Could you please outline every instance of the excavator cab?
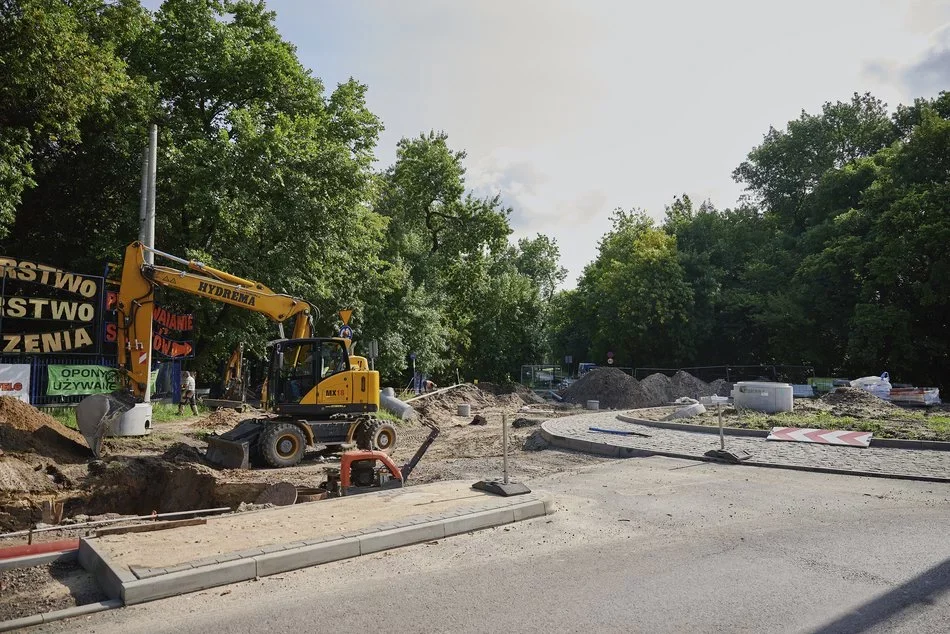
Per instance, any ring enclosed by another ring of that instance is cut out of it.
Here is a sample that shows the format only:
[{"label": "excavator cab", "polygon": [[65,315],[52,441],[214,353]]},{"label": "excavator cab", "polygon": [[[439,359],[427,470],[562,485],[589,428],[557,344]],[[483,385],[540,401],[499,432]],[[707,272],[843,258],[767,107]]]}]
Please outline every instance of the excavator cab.
[{"label": "excavator cab", "polygon": [[275,342],[271,357],[271,375],[269,379],[270,400],[273,411],[281,415],[318,417],[342,413],[349,414],[373,413],[378,410],[378,374],[366,369],[364,364],[357,362],[359,358],[350,356],[346,340],[338,338],[309,338]]}]

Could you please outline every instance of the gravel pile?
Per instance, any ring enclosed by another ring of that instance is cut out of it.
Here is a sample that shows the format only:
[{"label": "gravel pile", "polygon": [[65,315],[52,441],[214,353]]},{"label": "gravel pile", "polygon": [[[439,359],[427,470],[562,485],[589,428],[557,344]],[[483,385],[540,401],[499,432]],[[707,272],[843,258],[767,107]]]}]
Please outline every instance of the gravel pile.
[{"label": "gravel pile", "polygon": [[601,408],[628,409],[645,407],[649,401],[646,394],[638,381],[620,370],[613,368],[598,368],[590,371],[566,389],[562,396],[566,402],[582,404],[589,400],[598,400]]},{"label": "gravel pile", "polygon": [[714,395],[715,391],[711,389],[710,385],[688,373],[684,371],[680,370],[672,377],[671,382],[674,400],[676,398],[687,397],[698,400],[699,398]]},{"label": "gravel pile", "polygon": [[900,407],[877,397],[862,389],[849,387],[839,387],[820,398],[817,402],[821,408],[829,408],[836,416],[849,416],[867,418],[892,416],[902,411]]},{"label": "gravel pile", "polygon": [[647,398],[647,402],[646,407],[654,407],[668,404],[674,400],[672,384],[670,378],[661,373],[654,373],[644,378],[640,384]]}]

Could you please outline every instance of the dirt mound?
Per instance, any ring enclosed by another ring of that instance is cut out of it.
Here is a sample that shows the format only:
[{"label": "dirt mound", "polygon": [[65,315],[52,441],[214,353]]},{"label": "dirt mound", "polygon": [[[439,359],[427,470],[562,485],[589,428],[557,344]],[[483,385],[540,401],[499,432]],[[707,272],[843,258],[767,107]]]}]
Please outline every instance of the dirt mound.
[{"label": "dirt mound", "polygon": [[12,494],[15,498],[18,494],[29,493],[49,493],[57,490],[54,480],[40,465],[35,466],[12,456],[1,456],[0,461],[0,499],[5,499]]},{"label": "dirt mound", "polygon": [[196,428],[208,429],[231,428],[235,426],[241,421],[250,417],[248,414],[242,413],[232,409],[216,409],[207,416],[191,424],[191,427]]},{"label": "dirt mound", "polygon": [[673,401],[673,393],[672,384],[670,378],[661,373],[655,373],[646,377],[640,381],[640,385],[646,395],[647,401],[646,407],[652,407],[664,405]]},{"label": "dirt mound", "polygon": [[8,452],[33,452],[53,459],[59,462],[70,463],[84,462],[90,458],[91,454],[82,436],[77,432],[66,427],[53,418],[24,402],[12,397],[0,397],[0,448]]},{"label": "dirt mound", "polygon": [[862,389],[849,387],[838,387],[816,401],[821,405],[831,409],[833,415],[868,418],[892,416],[902,410],[898,406],[877,397]]},{"label": "dirt mound", "polygon": [[671,378],[671,385],[674,399],[684,397],[696,399],[706,396],[711,396],[716,393],[708,384],[685,371],[680,370]]},{"label": "dirt mound", "polygon": [[545,400],[529,388],[518,383],[508,383],[504,384],[488,383],[479,383],[478,388],[483,391],[498,397],[505,397],[511,395],[515,395],[525,404],[538,404],[545,403]]},{"label": "dirt mound", "polygon": [[565,390],[563,397],[565,401],[582,404],[589,400],[598,400],[601,408],[638,408],[647,406],[648,398],[638,381],[620,370],[613,368],[598,368],[588,372]]},{"label": "dirt mound", "polygon": [[199,450],[193,446],[181,442],[177,442],[172,445],[162,454],[162,458],[168,462],[177,463],[203,463],[203,456]]}]

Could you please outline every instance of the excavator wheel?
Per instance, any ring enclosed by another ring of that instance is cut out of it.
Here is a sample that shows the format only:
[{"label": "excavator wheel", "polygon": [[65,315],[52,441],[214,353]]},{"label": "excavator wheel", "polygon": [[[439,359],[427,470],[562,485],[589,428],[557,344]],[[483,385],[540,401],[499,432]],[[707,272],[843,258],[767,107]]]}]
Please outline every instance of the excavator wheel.
[{"label": "excavator wheel", "polygon": [[292,423],[278,423],[276,424],[268,424],[266,428],[261,434],[259,441],[260,454],[265,462],[271,467],[288,467],[298,464],[303,458],[307,443],[306,437],[301,429]]},{"label": "excavator wheel", "polygon": [[360,424],[360,427],[357,432],[357,448],[367,450],[378,450],[390,455],[396,444],[396,428],[390,422],[377,419],[368,419]]}]

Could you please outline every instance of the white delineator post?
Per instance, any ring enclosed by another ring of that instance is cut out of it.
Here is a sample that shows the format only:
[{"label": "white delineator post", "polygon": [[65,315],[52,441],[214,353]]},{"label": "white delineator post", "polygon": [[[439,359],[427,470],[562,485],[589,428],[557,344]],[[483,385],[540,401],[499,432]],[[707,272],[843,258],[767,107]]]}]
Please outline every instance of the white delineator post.
[{"label": "white delineator post", "polygon": [[506,486],[509,482],[508,471],[508,455],[507,422],[507,415],[502,413],[502,428],[503,436],[502,440],[503,448],[503,481]]}]

